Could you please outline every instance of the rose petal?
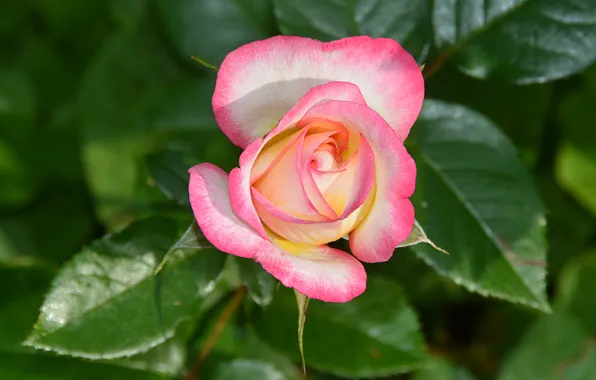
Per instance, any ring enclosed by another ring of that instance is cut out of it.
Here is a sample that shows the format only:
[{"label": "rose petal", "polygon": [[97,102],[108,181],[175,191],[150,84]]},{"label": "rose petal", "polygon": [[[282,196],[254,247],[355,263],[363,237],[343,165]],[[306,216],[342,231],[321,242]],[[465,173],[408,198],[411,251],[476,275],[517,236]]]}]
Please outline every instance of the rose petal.
[{"label": "rose petal", "polygon": [[325,244],[339,239],[351,231],[366,215],[370,202],[367,203],[352,213],[346,219],[325,222],[304,220],[296,217],[279,208],[273,204],[266,198],[259,194],[257,190],[253,188],[253,198],[255,206],[262,221],[267,227],[280,236],[288,240],[313,245]]},{"label": "rose petal", "polygon": [[262,238],[249,226],[236,215],[232,208],[228,191],[228,176],[223,170],[209,163],[205,163],[194,166],[190,170],[189,196],[194,215],[205,237],[218,249],[227,253],[246,258],[252,258],[257,252],[269,250],[270,243]]},{"label": "rose petal", "polygon": [[347,302],[363,293],[366,287],[366,273],[361,263],[346,252],[328,247],[324,245],[314,246],[293,243],[272,235],[271,240],[278,250],[267,252],[258,252],[255,257],[255,261],[259,262],[266,271],[270,273],[284,285],[295,289],[308,297],[328,302]]},{"label": "rose petal", "polygon": [[350,234],[350,244],[352,251],[357,258],[365,262],[380,262],[388,260],[392,255],[396,246],[407,238],[412,228],[414,221],[414,211],[411,203],[408,199],[414,191],[416,171],[415,164],[405,149],[401,141],[382,117],[368,107],[355,103],[340,101],[333,101],[311,108],[301,123],[308,123],[310,119],[317,120],[323,118],[342,123],[347,127],[362,134],[371,146],[375,156],[375,198],[369,212],[362,222]]},{"label": "rose petal", "polygon": [[[381,115],[397,133],[403,141],[420,112],[424,94],[424,84],[420,68],[410,54],[392,39],[362,37],[351,37],[328,43],[301,37],[279,36],[247,44],[229,53],[220,67],[213,99],[213,108],[217,122],[226,135],[238,146],[243,147],[270,131],[287,112],[313,87],[333,81],[353,82],[361,91],[367,104]],[[329,100],[344,100],[344,98],[330,97]]]},{"label": "rose petal", "polygon": [[322,193],[327,202],[342,220],[362,205],[368,196],[374,184],[375,179],[374,166],[374,154],[369,144],[366,139],[361,137],[360,149],[355,154],[346,164],[344,169],[340,171],[326,172],[321,172],[317,170],[311,170],[312,176],[318,188]]},{"label": "rose petal", "polygon": [[281,154],[276,163],[267,170],[253,185],[255,189],[277,207],[294,217],[305,220],[319,221],[328,220],[328,218],[320,214],[307,195],[303,186],[302,175],[297,162],[302,158],[302,150],[304,135],[308,129],[304,129],[300,137],[295,141],[291,147]]}]

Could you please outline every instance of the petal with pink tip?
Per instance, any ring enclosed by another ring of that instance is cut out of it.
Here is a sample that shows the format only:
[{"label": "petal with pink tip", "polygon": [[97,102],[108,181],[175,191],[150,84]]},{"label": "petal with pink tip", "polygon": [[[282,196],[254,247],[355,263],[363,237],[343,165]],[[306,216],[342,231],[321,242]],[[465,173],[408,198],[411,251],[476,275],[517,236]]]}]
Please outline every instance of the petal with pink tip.
[{"label": "petal with pink tip", "polygon": [[261,237],[249,226],[236,215],[232,208],[228,191],[228,176],[223,170],[209,163],[203,163],[195,166],[190,169],[189,197],[195,218],[204,235],[217,249],[240,257],[251,258],[258,252],[269,250],[270,243]]},{"label": "petal with pink tip", "polygon": [[327,302],[347,302],[363,293],[366,287],[366,273],[361,263],[346,252],[325,246],[326,245],[315,246],[293,243],[272,235],[271,240],[278,250],[267,252],[261,251],[256,254],[255,260],[261,264],[264,269],[280,281],[283,285],[292,288],[309,297]]},{"label": "petal with pink tip", "polygon": [[[278,36],[247,44],[229,53],[219,69],[213,100],[213,108],[217,122],[226,135],[238,146],[245,147],[253,140],[263,136],[272,129],[289,110],[313,87],[335,81],[353,83],[359,88],[367,104],[381,115],[397,133],[403,142],[420,111],[424,95],[424,83],[420,69],[413,57],[394,40],[383,38],[372,39],[364,36],[347,38],[327,43],[302,37]],[[346,100],[331,96],[331,100]]]},{"label": "petal with pink tip", "polygon": [[391,257],[396,246],[408,237],[414,222],[414,210],[408,198],[412,195],[415,185],[416,170],[414,161],[407,152],[402,142],[383,118],[368,107],[355,103],[340,101],[332,101],[312,108],[305,116],[301,123],[308,123],[310,119],[317,120],[322,118],[332,120],[343,124],[354,131],[360,132],[370,145],[375,155],[374,167],[375,177],[375,188],[374,201],[367,215],[357,227],[350,234],[350,244],[352,251],[357,258],[365,262],[379,262],[386,261]]}]

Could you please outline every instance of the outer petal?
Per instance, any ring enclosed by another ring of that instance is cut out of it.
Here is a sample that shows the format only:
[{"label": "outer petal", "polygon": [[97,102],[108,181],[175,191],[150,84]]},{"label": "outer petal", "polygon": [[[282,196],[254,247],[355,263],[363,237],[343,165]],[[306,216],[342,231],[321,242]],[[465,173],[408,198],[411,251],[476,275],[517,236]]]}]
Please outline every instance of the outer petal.
[{"label": "outer petal", "polygon": [[350,235],[350,244],[352,251],[357,258],[365,262],[379,262],[386,261],[391,257],[396,246],[408,236],[413,226],[414,220],[414,210],[408,198],[412,195],[415,185],[416,170],[414,161],[408,154],[400,140],[385,121],[375,112],[369,108],[355,103],[340,101],[333,101],[312,108],[305,116],[301,123],[308,123],[310,119],[324,118],[340,122],[352,129],[361,133],[367,140],[375,154],[375,171],[376,189],[374,201],[368,214]]},{"label": "outer petal", "polygon": [[[226,135],[238,146],[243,147],[270,131],[297,101],[313,87],[333,81],[353,82],[361,91],[367,104],[381,115],[397,133],[403,141],[420,112],[424,94],[424,84],[420,69],[414,59],[394,40],[381,38],[353,37],[327,43],[300,37],[278,36],[272,38],[247,44],[228,54],[219,70],[213,100],[213,108],[217,122]],[[345,98],[329,98],[341,101]]]},{"label": "outer petal", "polygon": [[263,268],[274,276],[284,285],[295,289],[309,297],[328,302],[347,302],[363,293],[366,287],[366,273],[361,263],[348,253],[323,245],[317,246],[299,245],[277,237],[271,237],[272,242],[278,249],[274,252],[258,252],[254,259],[261,264]]},{"label": "outer petal", "polygon": [[232,209],[239,217],[253,228],[264,240],[269,238],[263,227],[251,199],[250,188],[250,172],[257,156],[262,147],[262,139],[254,141],[249,147],[248,146],[240,156],[240,168],[235,168],[230,172],[229,183],[229,193]]},{"label": "outer petal", "polygon": [[269,250],[270,243],[261,237],[233,212],[228,192],[228,176],[223,170],[209,163],[203,163],[190,168],[189,198],[196,219],[205,237],[218,249],[227,253],[246,258],[252,258],[256,252]]}]

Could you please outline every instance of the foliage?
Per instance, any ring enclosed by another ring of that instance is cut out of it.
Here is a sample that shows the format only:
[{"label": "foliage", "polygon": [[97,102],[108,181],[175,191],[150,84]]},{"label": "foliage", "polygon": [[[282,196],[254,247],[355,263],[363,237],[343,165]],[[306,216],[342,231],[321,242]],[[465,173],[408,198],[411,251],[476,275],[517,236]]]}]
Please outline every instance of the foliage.
[{"label": "foliage", "polygon": [[[278,380],[359,378],[426,379],[576,380],[596,378],[596,299],[593,290],[596,271],[596,133],[592,127],[596,114],[596,2],[589,0],[410,1],[406,0],[63,0],[7,3],[0,13],[0,378],[5,379],[253,379]],[[424,108],[406,143],[418,166],[418,179],[414,202],[420,229],[411,242],[431,242],[449,252],[449,256],[424,243],[399,248],[389,263],[368,265],[368,292],[351,302],[337,305],[310,300],[302,337],[307,370],[303,377],[297,332],[298,316],[295,296],[255,263],[223,254],[208,244],[192,220],[187,194],[189,166],[208,161],[228,170],[236,166],[240,152],[218,129],[210,107],[216,72],[198,62],[202,60],[218,67],[226,53],[244,43],[282,33],[330,40],[360,34],[397,39],[424,67],[427,93]]]}]

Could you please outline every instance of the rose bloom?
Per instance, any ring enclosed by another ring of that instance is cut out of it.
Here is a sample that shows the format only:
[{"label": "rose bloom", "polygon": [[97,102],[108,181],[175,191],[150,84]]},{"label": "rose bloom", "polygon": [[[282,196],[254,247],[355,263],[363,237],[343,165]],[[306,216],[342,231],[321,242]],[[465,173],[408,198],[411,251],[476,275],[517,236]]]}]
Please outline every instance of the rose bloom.
[{"label": "rose bloom", "polygon": [[[213,109],[218,125],[234,144],[244,149],[238,166],[228,174],[208,162],[190,168],[189,194],[194,215],[205,236],[217,249],[237,256],[254,260],[284,285],[312,298],[330,302],[346,302],[361,294],[366,289],[366,273],[361,262],[374,263],[389,260],[398,244],[408,237],[414,222],[414,210],[409,198],[414,191],[416,168],[403,143],[420,111],[424,94],[424,84],[420,68],[410,54],[392,39],[354,37],[326,43],[306,38],[279,36],[247,44],[228,54],[218,72],[213,99]],[[326,245],[347,235],[353,255]]]}]

